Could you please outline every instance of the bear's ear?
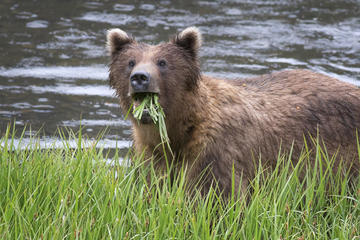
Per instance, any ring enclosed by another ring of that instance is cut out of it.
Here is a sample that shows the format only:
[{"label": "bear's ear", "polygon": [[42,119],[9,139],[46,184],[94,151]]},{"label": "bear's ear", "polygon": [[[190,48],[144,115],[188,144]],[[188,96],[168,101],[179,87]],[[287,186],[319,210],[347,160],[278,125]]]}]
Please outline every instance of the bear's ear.
[{"label": "bear's ear", "polygon": [[189,27],[184,30],[176,35],[175,36],[172,40],[171,42],[181,47],[190,53],[190,55],[194,58],[198,57],[197,56],[198,51],[201,46],[202,42],[202,37],[200,31],[195,27]]},{"label": "bear's ear", "polygon": [[110,55],[113,56],[116,52],[121,51],[124,47],[126,45],[134,42],[135,41],[132,37],[128,36],[128,34],[120,29],[116,28],[114,29],[112,29],[108,30],[107,35],[107,49]]}]

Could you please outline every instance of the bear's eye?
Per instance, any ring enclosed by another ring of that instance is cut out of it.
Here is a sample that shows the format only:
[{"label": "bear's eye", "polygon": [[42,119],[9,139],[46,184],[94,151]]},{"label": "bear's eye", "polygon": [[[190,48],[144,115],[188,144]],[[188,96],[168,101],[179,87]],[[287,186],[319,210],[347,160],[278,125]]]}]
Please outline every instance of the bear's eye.
[{"label": "bear's eye", "polygon": [[135,65],[135,61],[134,60],[130,60],[128,64],[130,68],[133,68]]},{"label": "bear's eye", "polygon": [[165,65],[167,64],[165,60],[159,60],[158,62],[158,66],[163,67],[167,66]]}]

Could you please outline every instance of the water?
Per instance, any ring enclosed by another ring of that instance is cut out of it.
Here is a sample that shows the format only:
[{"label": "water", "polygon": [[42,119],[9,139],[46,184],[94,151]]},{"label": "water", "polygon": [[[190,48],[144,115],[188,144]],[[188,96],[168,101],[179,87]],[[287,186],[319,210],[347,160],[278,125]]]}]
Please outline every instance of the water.
[{"label": "water", "polygon": [[[55,134],[58,127],[66,127],[76,130],[82,125],[86,134],[91,138],[95,138],[102,129],[108,128],[101,144],[107,148],[119,147],[126,150],[131,143],[130,123],[124,120],[113,91],[108,87],[107,68],[109,61],[105,49],[105,37],[107,29],[118,27],[135,36],[137,40],[149,43],[155,43],[168,40],[170,35],[189,26],[197,25],[203,33],[204,43],[200,53],[203,72],[214,76],[234,78],[253,76],[283,69],[306,68],[332,76],[344,81],[360,85],[360,1],[330,0],[304,1],[251,1],[247,0],[233,1],[178,1],[174,3],[170,1],[88,1],[32,0],[27,1],[1,0],[0,7],[0,137],[4,134],[6,127],[9,123],[14,123],[20,132],[26,125],[31,126],[32,132],[41,129],[42,139],[42,146],[46,147],[56,140]],[[28,126],[25,141],[32,133]]]}]

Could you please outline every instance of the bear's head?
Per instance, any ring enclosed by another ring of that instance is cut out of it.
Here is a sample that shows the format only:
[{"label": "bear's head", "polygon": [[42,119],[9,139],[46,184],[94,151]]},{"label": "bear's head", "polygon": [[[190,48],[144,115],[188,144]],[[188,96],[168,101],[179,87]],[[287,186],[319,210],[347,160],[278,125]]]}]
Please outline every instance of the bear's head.
[{"label": "bear's head", "polygon": [[[126,113],[131,106],[132,101],[136,107],[146,94],[153,93],[158,94],[159,98],[159,102],[163,109],[166,116],[177,114],[177,112],[186,99],[189,94],[194,94],[198,86],[200,78],[200,71],[198,59],[198,51],[201,45],[201,35],[197,28],[193,27],[189,27],[171,38],[170,41],[156,45],[150,45],[138,42],[132,37],[120,29],[112,29],[108,31],[107,38],[107,46],[111,59],[109,79],[111,87],[116,90],[116,93],[120,100],[122,110]],[[149,124],[151,120],[148,114],[143,114],[141,121],[142,124]]]}]

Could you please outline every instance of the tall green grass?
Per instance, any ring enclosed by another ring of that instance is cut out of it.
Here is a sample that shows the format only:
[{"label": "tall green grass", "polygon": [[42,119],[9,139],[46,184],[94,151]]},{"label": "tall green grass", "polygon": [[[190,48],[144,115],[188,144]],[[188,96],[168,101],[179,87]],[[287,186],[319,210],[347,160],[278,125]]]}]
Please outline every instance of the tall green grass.
[{"label": "tall green grass", "polygon": [[[87,139],[80,132],[76,134],[70,133],[68,138],[61,134],[64,147],[60,149],[51,148],[41,149],[36,136],[26,148],[16,147],[10,127],[1,139],[0,168],[0,239],[196,239],[360,239],[360,185],[359,178],[350,180],[346,175],[325,170],[331,168],[331,161],[319,146],[315,167],[307,170],[304,179],[299,178],[303,163],[310,159],[306,154],[301,156],[300,163],[293,167],[286,156],[279,155],[278,165],[271,174],[266,174],[261,165],[248,193],[248,199],[231,196],[226,202],[218,197],[212,188],[206,196],[195,193],[191,197],[187,194],[184,172],[180,171],[172,182],[166,175],[161,177],[155,175],[153,168],[143,166],[141,156],[133,160],[133,164],[129,167],[119,164],[117,151],[111,164],[104,163],[107,155],[105,150],[96,146],[96,140],[91,147],[84,148],[84,143]],[[78,146],[71,149],[68,143],[69,139],[78,139]],[[146,176],[150,173],[152,179],[151,184],[146,184]]]}]

